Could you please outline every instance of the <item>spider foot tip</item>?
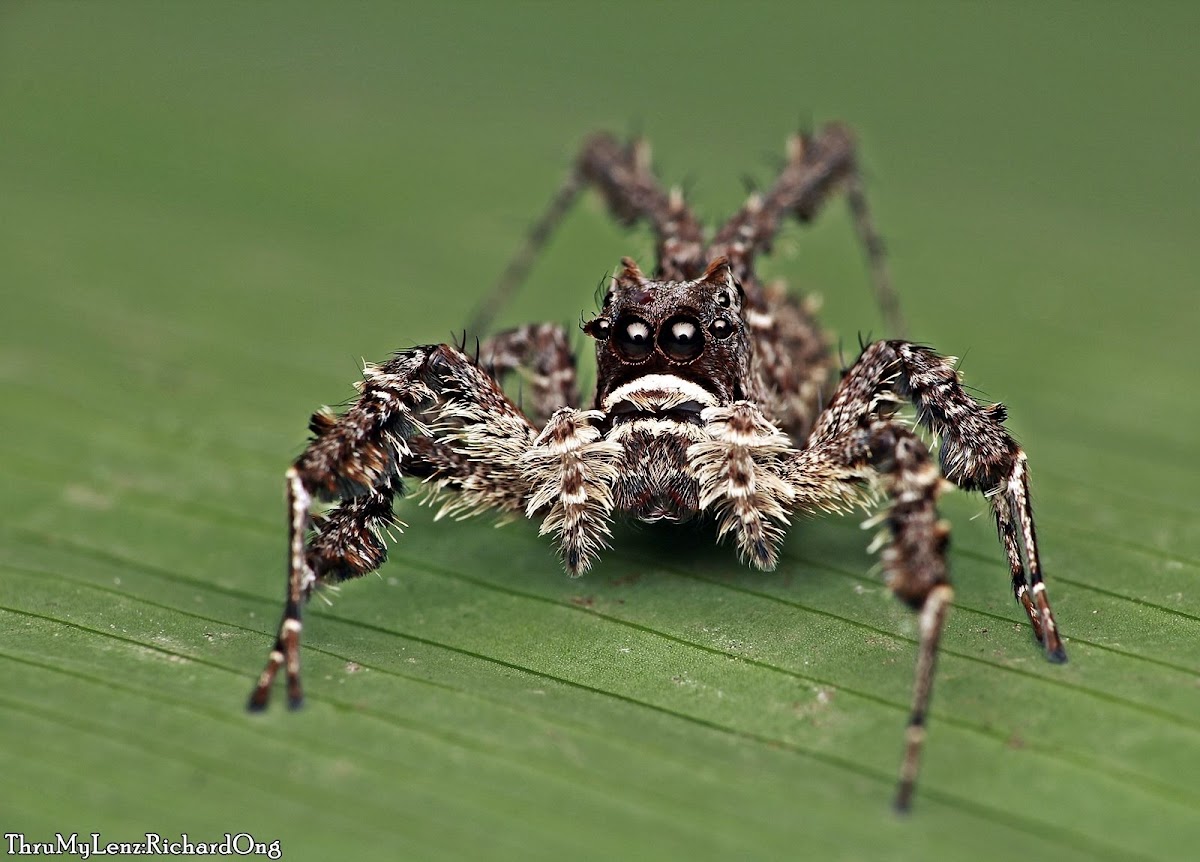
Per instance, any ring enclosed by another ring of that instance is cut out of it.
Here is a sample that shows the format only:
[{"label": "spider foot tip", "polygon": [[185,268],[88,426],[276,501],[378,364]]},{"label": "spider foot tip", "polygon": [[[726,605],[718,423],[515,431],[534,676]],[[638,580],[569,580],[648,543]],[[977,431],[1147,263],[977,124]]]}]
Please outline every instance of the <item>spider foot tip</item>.
[{"label": "spider foot tip", "polygon": [[893,801],[892,808],[894,814],[899,818],[906,818],[911,814],[913,789],[912,785],[905,785],[898,788],[896,796]]}]

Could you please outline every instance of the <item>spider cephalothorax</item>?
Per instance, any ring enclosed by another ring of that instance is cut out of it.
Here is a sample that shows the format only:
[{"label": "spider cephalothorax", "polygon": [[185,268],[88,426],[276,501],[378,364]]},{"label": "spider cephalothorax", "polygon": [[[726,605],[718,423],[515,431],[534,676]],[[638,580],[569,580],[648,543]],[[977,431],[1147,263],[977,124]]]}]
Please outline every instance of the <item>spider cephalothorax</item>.
[{"label": "spider cephalothorax", "polygon": [[697,279],[684,282],[654,281],[644,276],[633,261],[626,258],[607,295],[601,313],[583,327],[597,342],[597,385],[594,406],[602,415],[600,426],[608,439],[621,445],[620,473],[612,489],[614,509],[644,522],[687,520],[700,512],[700,483],[688,463],[690,447],[705,440],[703,410],[743,398],[749,373],[749,350],[741,317],[741,289],[735,282],[724,257],[717,260]]},{"label": "spider cephalothorax", "polygon": [[[792,138],[785,167],[771,189],[752,198],[709,238],[678,193],[660,189],[642,141],[625,147],[606,134],[588,139],[568,180],[504,277],[476,327],[523,276],[540,245],[585,185],[599,189],[615,217],[628,225],[644,219],[656,234],[656,269],[648,278],[628,257],[612,281],[597,315],[582,327],[597,343],[597,385],[589,410],[582,407],[566,332],[556,324],[537,324],[494,335],[473,357],[451,344],[416,346],[365,370],[358,399],[340,416],[321,410],[309,422],[314,439],[286,473],[290,526],[287,599],[274,647],[249,703],[255,710],[266,706],[276,672],[286,666],[289,701],[300,705],[300,608],[317,587],[372,572],[387,556],[381,536],[393,523],[392,502],[410,476],[444,501],[443,512],[465,515],[489,511],[532,518],[554,537],[567,572],[582,575],[607,545],[614,517],[650,522],[708,518],[720,537],[730,537],[744,561],[760,569],[774,568],[785,531],[794,515],[889,500],[883,562],[891,591],[920,612],[920,640],[913,703],[896,805],[906,809],[913,794],[939,636],[952,598],[945,557],[949,528],[938,516],[936,502],[945,482],[985,493],[1008,559],[1012,587],[1049,659],[1066,660],[1041,575],[1025,454],[1005,429],[1003,407],[978,403],[963,387],[953,361],[903,339],[869,343],[831,389],[831,354],[809,305],[758,281],[754,256],[767,251],[786,216],[809,220],[836,190],[846,194],[873,271],[879,300],[894,332],[902,326],[858,177],[852,136],[834,124],[817,135]],[[901,400],[914,404],[918,421],[940,440],[940,470],[922,439],[893,414]],[[506,396],[500,381],[515,370],[524,374],[524,410]],[[309,513],[314,497],[341,501],[325,515]]]},{"label": "spider cephalothorax", "polygon": [[[645,277],[633,261],[626,258],[605,297],[601,313],[582,328],[597,341],[597,387],[595,408],[609,410],[616,405],[608,403],[616,392],[634,380],[650,375],[666,375],[696,384],[723,404],[745,397],[749,373],[749,347],[741,317],[743,290],[734,279],[725,258],[715,260],[698,279],[683,282],[657,281]],[[617,405],[631,404],[618,396]]]}]

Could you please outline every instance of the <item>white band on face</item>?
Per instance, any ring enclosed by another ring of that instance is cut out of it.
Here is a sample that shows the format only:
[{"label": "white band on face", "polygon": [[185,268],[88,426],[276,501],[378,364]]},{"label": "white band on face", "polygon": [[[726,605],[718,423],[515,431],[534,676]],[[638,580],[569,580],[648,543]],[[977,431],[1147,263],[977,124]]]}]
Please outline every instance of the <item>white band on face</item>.
[{"label": "white band on face", "polygon": [[611,411],[616,404],[627,401],[645,409],[668,410],[690,401],[698,403],[703,406],[717,406],[718,402],[713,394],[698,384],[673,375],[649,374],[619,386],[606,396],[602,404],[604,411]]}]

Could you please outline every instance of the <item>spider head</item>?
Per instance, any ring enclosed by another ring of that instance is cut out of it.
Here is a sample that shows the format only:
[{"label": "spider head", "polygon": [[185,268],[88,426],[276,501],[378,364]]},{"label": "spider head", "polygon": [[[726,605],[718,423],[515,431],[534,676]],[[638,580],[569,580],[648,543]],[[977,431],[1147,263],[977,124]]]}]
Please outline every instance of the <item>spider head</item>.
[{"label": "spider head", "polygon": [[586,333],[597,340],[598,401],[615,388],[647,374],[672,375],[701,385],[724,403],[743,397],[741,381],[745,379],[749,361],[749,350],[741,314],[744,295],[724,256],[713,261],[698,280],[679,282],[649,280],[631,259],[624,258],[620,272],[613,278],[599,314],[582,327]]}]

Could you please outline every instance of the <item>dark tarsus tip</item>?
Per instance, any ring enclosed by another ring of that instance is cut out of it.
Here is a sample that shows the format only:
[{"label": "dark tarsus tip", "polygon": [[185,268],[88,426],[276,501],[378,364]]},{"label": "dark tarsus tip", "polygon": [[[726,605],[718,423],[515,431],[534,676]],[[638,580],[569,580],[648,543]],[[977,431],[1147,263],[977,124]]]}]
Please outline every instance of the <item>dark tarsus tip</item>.
[{"label": "dark tarsus tip", "polygon": [[1068,658],[1064,647],[1060,644],[1056,649],[1046,651],[1046,657],[1048,661],[1054,664],[1064,664],[1068,662]]},{"label": "dark tarsus tip", "polygon": [[304,698],[302,694],[298,695],[293,695],[288,697],[288,706],[289,710],[294,711],[301,709],[304,704]]}]

